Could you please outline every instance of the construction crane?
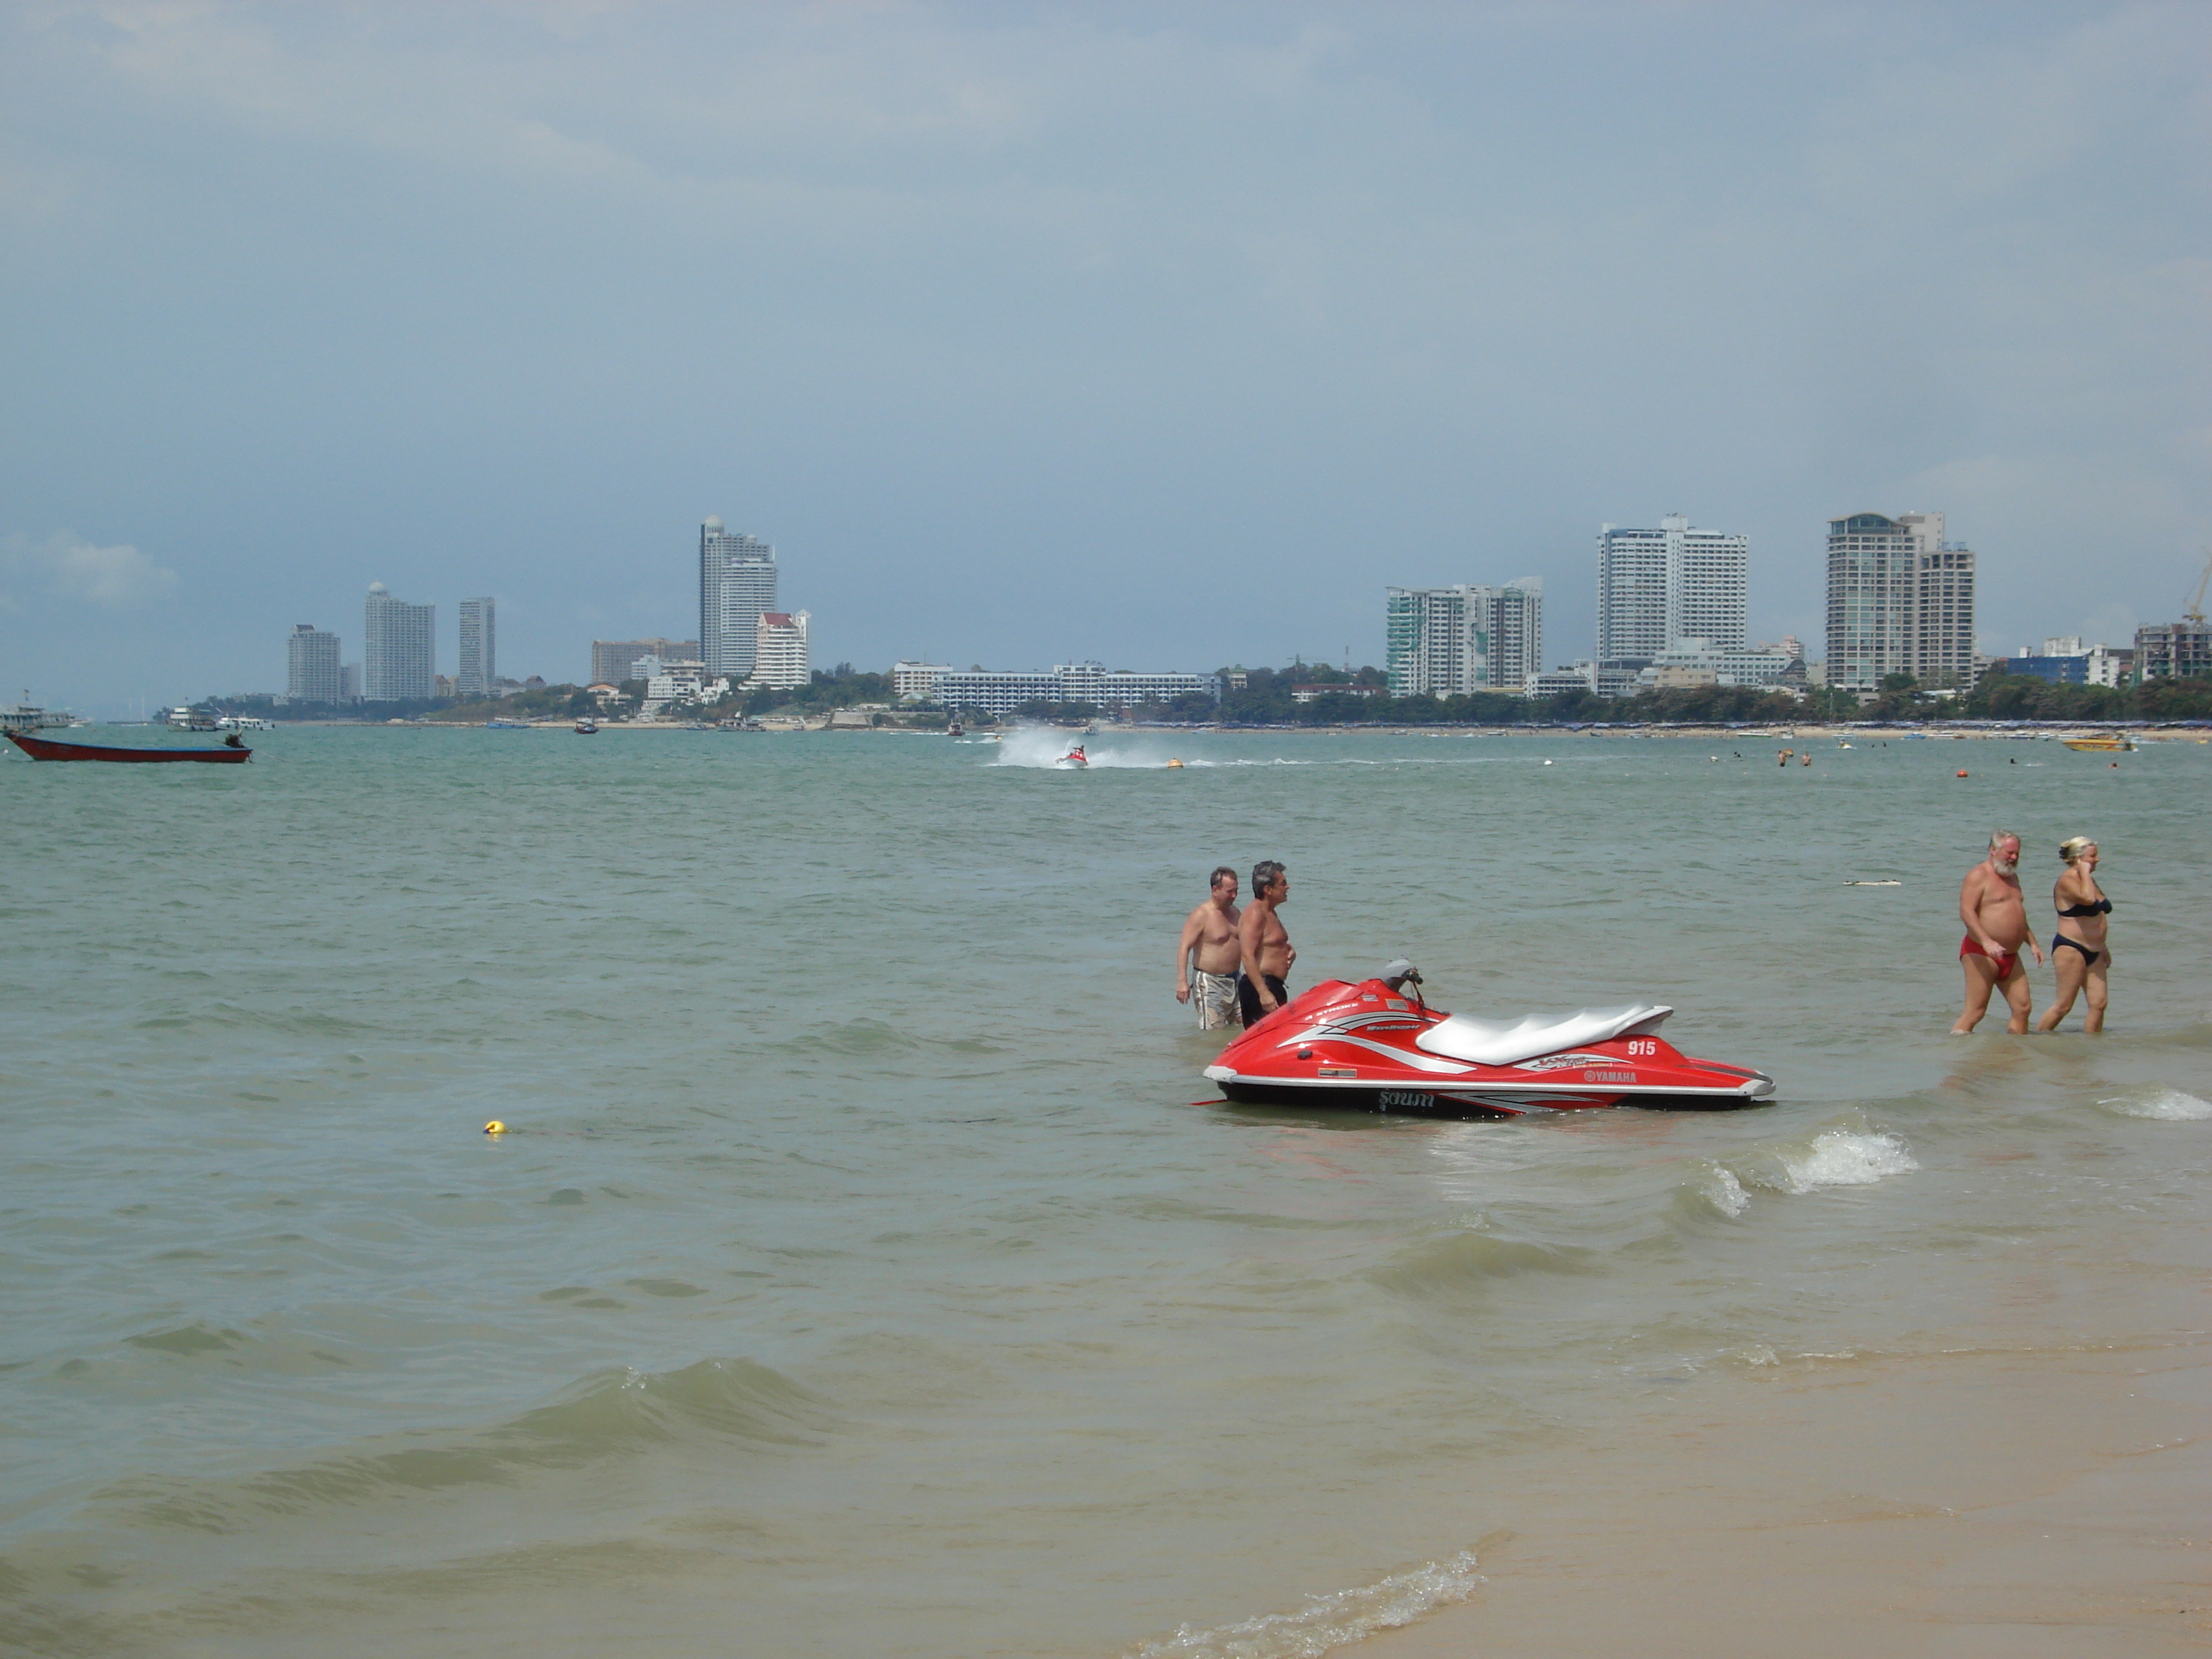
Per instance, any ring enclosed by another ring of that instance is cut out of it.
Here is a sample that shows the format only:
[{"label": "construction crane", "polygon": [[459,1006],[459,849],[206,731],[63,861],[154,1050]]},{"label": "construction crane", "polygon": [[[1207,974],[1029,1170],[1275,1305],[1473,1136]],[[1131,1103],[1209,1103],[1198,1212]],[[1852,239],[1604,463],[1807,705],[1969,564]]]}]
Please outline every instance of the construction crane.
[{"label": "construction crane", "polygon": [[2208,556],[2205,569],[2182,614],[2185,620],[2203,628],[2207,623],[2202,607],[2209,586],[2212,584],[2212,546],[2205,550]]}]

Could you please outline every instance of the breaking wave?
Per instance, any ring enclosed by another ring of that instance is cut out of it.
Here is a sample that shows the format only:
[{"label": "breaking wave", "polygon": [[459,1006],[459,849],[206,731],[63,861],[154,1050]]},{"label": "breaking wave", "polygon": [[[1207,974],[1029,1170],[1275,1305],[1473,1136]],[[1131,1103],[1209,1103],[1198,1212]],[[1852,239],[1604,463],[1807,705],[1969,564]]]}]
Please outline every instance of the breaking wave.
[{"label": "breaking wave", "polygon": [[1831,1188],[1872,1185],[1891,1176],[1917,1170],[1920,1165],[1901,1138],[1887,1133],[1833,1129],[1817,1133],[1808,1142],[1773,1146],[1747,1176],[1753,1184],[1784,1194],[1804,1194]]},{"label": "breaking wave", "polygon": [[1440,1606],[1465,1601],[1481,1583],[1475,1553],[1465,1550],[1443,1561],[1426,1563],[1364,1586],[1309,1598],[1306,1607],[1295,1613],[1268,1614],[1206,1630],[1184,1626],[1164,1641],[1139,1643],[1125,1659],[1310,1659],[1379,1632],[1410,1624]]},{"label": "breaking wave", "polygon": [[2212,1103],[2171,1087],[2159,1087],[2130,1095],[2098,1100],[2098,1105],[2118,1115],[2135,1118],[2171,1121],[2189,1121],[2212,1119]]}]

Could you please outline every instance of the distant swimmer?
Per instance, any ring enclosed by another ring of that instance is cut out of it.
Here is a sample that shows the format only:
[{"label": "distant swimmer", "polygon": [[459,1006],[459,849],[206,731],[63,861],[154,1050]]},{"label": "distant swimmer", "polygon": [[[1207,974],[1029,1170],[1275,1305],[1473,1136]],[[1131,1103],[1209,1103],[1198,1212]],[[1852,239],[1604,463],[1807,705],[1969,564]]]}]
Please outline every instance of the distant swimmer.
[{"label": "distant swimmer", "polygon": [[2039,1031],[2053,1031],[2071,1010],[2078,994],[2087,992],[2087,1009],[2083,1029],[2087,1034],[2101,1034],[2107,1003],[2107,971],[2112,957],[2108,941],[2108,916],[2113,907],[2094,879],[2100,856],[2096,842],[2077,836],[2062,843],[2059,851],[2066,867],[2055,885],[2053,901],[2060,920],[2050,954],[2056,978],[2056,999],[2037,1025]]},{"label": "distant swimmer", "polygon": [[1252,896],[1237,924],[1242,974],[1237,984],[1243,1024],[1250,1027],[1288,1001],[1286,979],[1297,954],[1276,912],[1287,898],[1289,888],[1284,865],[1270,859],[1255,864],[1252,872]]},{"label": "distant swimmer", "polygon": [[2021,844],[2018,836],[1999,830],[1990,837],[1988,856],[1966,874],[1960,890],[1960,914],[1966,932],[1959,951],[1966,977],[1965,1006],[1952,1034],[1969,1034],[1985,1015],[1992,988],[2002,986],[2010,1012],[2007,1030],[2013,1034],[2026,1034],[2032,1009],[2031,994],[2019,954],[2024,942],[2039,966],[2045,959],[2028,927],[2017,871]]},{"label": "distant swimmer", "polygon": [[1796,752],[1793,749],[1785,748],[1778,751],[1778,764],[1785,768]]},{"label": "distant swimmer", "polygon": [[1800,757],[1801,766],[1808,768],[1811,767],[1813,763],[1813,758],[1810,751],[1807,751]]},{"label": "distant swimmer", "polygon": [[1178,945],[1176,1000],[1192,1002],[1194,989],[1199,1027],[1202,1030],[1228,1029],[1241,1023],[1237,975],[1241,960],[1237,904],[1239,878],[1231,866],[1217,866],[1211,874],[1209,898],[1192,911],[1183,925]]}]

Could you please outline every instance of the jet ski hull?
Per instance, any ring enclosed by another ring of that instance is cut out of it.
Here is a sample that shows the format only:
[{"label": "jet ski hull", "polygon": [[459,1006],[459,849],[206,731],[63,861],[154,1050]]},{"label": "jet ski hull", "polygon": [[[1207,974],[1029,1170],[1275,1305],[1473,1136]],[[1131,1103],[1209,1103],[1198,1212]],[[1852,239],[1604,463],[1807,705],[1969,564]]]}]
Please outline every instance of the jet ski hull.
[{"label": "jet ski hull", "polygon": [[[1774,1081],[1759,1071],[1686,1056],[1654,1032],[1672,1010],[1653,1005],[1510,1024],[1453,1019],[1398,994],[1379,979],[1354,984],[1328,981],[1308,991],[1233,1042],[1205,1073],[1232,1103],[1458,1118],[1516,1116],[1634,1106],[1682,1109],[1728,1109],[1772,1099]],[[1548,1034],[1563,1039],[1547,1048]]]}]

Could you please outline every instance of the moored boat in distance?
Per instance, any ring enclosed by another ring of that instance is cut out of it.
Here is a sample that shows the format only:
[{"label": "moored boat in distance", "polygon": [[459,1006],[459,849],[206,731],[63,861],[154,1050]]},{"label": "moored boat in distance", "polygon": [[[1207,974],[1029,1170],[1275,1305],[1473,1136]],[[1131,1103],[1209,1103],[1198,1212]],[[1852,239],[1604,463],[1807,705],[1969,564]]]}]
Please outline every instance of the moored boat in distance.
[{"label": "moored boat in distance", "polygon": [[99,745],[67,742],[40,737],[28,732],[9,730],[2,735],[33,761],[71,761],[136,763],[236,763],[251,760],[253,751],[234,737],[229,744],[210,748],[176,748]]},{"label": "moored boat in distance", "polygon": [[575,721],[573,729],[577,735],[593,735],[599,733],[599,728],[598,721],[591,716],[582,716]]}]

